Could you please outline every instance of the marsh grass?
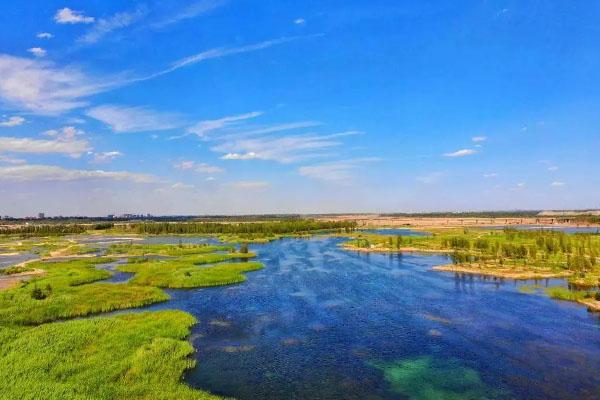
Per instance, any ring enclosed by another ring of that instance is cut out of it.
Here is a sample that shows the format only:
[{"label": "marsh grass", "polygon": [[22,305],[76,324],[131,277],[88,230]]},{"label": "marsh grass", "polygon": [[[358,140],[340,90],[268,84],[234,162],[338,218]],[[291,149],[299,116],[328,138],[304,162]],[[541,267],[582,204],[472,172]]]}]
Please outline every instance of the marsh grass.
[{"label": "marsh grass", "polygon": [[[158,288],[125,284],[92,283],[110,277],[110,272],[95,268],[96,264],[107,263],[114,260],[105,258],[90,258],[59,262],[36,262],[28,264],[27,269],[42,269],[46,271],[44,275],[23,283],[18,287],[0,292],[0,325],[13,324],[20,324],[31,325],[62,319],[77,317],[120,309],[142,306],[169,299],[168,295]],[[42,290],[43,298],[37,298],[31,293]]]},{"label": "marsh grass", "polygon": [[[132,284],[153,286],[165,288],[193,288],[225,285],[243,282],[246,278],[244,273],[261,269],[263,265],[258,262],[240,262],[222,263],[226,261],[239,259],[244,261],[255,256],[251,253],[229,253],[227,254],[204,254],[183,256],[166,260],[151,260],[135,259],[130,263],[118,266],[118,270],[136,274],[130,281]],[[221,263],[200,268],[199,265]]]},{"label": "marsh grass", "polygon": [[220,398],[205,392],[194,390],[182,383],[180,377],[185,369],[192,367],[194,363],[188,356],[194,352],[192,346],[184,340],[195,321],[189,314],[178,311],[163,311],[150,313],[126,314],[107,318],[103,317],[47,324],[31,328],[0,327],[0,397],[4,399],[53,400],[125,399],[200,400],[215,400]]}]

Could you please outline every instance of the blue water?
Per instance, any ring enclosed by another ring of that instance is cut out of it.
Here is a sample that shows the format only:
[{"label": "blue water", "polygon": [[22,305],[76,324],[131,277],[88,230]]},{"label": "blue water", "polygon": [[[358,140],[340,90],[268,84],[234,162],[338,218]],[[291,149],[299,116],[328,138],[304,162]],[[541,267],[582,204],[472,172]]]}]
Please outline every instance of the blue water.
[{"label": "blue water", "polygon": [[[149,309],[177,308],[191,313],[199,319],[190,339],[196,349],[197,366],[186,374],[185,379],[192,386],[241,400],[272,399],[352,400],[425,399],[600,399],[600,325],[598,317],[577,304],[555,301],[541,294],[524,294],[517,289],[520,283],[430,271],[432,266],[449,262],[445,256],[367,254],[344,251],[337,246],[343,239],[321,237],[310,239],[286,239],[252,247],[266,266],[263,270],[247,274],[247,282],[237,285],[206,289],[169,291],[173,299]],[[557,279],[536,282],[542,286],[565,284]]]}]

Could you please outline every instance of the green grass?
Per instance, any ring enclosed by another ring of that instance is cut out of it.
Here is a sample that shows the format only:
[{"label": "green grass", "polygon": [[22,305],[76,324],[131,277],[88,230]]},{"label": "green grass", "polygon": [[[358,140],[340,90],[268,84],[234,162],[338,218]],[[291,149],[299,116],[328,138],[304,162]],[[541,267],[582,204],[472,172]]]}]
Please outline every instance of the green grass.
[{"label": "green grass", "polygon": [[[92,258],[75,260],[64,262],[37,262],[28,264],[28,269],[42,269],[46,271],[45,275],[26,282],[16,288],[0,292],[0,325],[17,324],[24,324],[28,325],[122,309],[142,306],[167,300],[169,296],[158,288],[128,284],[91,283],[111,276],[108,271],[96,269],[95,265],[112,261],[105,258]],[[32,298],[32,293],[36,288],[40,290],[46,298],[40,299]]]},{"label": "green grass", "polygon": [[132,256],[153,255],[175,256],[194,255],[212,253],[219,251],[233,251],[235,247],[228,245],[189,244],[181,245],[149,244],[118,243],[110,246],[108,252],[111,254],[128,255]]},{"label": "green grass", "polygon": [[544,290],[549,297],[555,299],[569,301],[575,301],[582,300],[590,296],[586,291],[571,290],[563,287],[551,287]]},{"label": "green grass", "polygon": [[114,399],[181,400],[215,400],[220,398],[201,391],[193,390],[180,381],[184,370],[193,366],[193,361],[188,357],[194,350],[184,338],[189,334],[189,327],[195,323],[193,316],[176,310],[149,313],[129,314],[106,318],[95,318],[47,324],[32,328],[0,328],[0,398],[5,399],[38,400],[110,400]]},{"label": "green grass", "polygon": [[153,286],[167,288],[195,288],[225,285],[243,282],[246,278],[244,272],[254,271],[262,268],[263,264],[256,262],[248,262],[226,263],[202,267],[201,264],[211,264],[236,259],[245,260],[255,256],[251,253],[230,253],[226,254],[203,254],[191,256],[184,256],[173,259],[163,260],[139,260],[133,259],[130,263],[119,266],[118,269],[124,272],[136,273],[130,281],[132,284]]}]

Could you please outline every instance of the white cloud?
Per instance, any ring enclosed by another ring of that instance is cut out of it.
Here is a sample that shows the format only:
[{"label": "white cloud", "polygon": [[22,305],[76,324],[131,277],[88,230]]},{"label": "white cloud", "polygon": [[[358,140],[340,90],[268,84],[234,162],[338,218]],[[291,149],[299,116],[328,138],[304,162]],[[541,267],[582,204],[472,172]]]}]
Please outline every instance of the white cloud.
[{"label": "white cloud", "polygon": [[97,79],[89,77],[76,67],[57,67],[51,62],[27,58],[23,58],[0,54],[0,100],[10,106],[36,113],[47,115],[59,114],[72,109],[86,105],[85,98],[97,93],[108,90],[123,84],[125,80],[112,77],[105,77]]},{"label": "white cloud", "polygon": [[208,174],[223,173],[224,171],[222,168],[204,163],[201,163],[196,166],[195,171],[199,173]]},{"label": "white cloud", "polygon": [[0,163],[11,164],[25,164],[27,160],[15,158],[7,156],[0,154]]},{"label": "white cloud", "polygon": [[494,178],[498,177],[498,174],[496,173],[488,173],[483,175],[484,178]]},{"label": "white cloud", "polygon": [[36,37],[42,39],[49,39],[53,37],[54,36],[50,33],[46,32],[41,32],[37,34]]},{"label": "white cloud", "polygon": [[22,125],[26,121],[24,117],[18,116],[12,116],[7,119],[0,121],[0,127],[13,127]]},{"label": "white cloud", "polygon": [[483,142],[487,140],[487,137],[485,136],[474,136],[476,137],[472,137],[472,141],[475,142]]},{"label": "white cloud", "polygon": [[90,150],[91,148],[87,140],[72,140],[68,141],[60,140],[40,140],[27,138],[5,137],[0,137],[0,152],[32,153],[33,154],[48,154],[52,153],[59,154],[67,154],[76,157]]},{"label": "white cloud", "polygon": [[226,184],[226,186],[234,189],[245,190],[255,190],[264,189],[270,186],[269,182],[263,181],[237,181],[235,182],[231,182]]},{"label": "white cloud", "polygon": [[235,136],[228,138],[222,143],[211,148],[214,152],[225,153],[222,159],[233,160],[244,160],[255,159],[276,161],[282,163],[290,163],[316,157],[323,156],[323,150],[341,145],[341,142],[335,139],[345,136],[361,134],[362,132],[351,131],[327,135],[305,134],[299,135],[277,136],[267,136],[253,137]]},{"label": "white cloud", "polygon": [[118,151],[108,151],[110,152],[105,152],[95,153],[94,155],[93,162],[96,163],[105,163],[110,162],[114,160],[123,156],[123,153],[122,153]]},{"label": "white cloud", "polygon": [[194,161],[184,160],[178,162],[173,165],[177,169],[184,170],[189,170],[194,169],[194,171],[199,173],[206,174],[212,174],[225,172],[222,168],[204,163],[197,163]]},{"label": "white cloud", "polygon": [[198,137],[203,138],[210,132],[228,127],[245,120],[255,118],[263,114],[263,112],[257,111],[243,114],[235,115],[213,120],[207,120],[201,121],[186,130],[188,133],[197,135]]},{"label": "white cloud", "polygon": [[226,0],[205,0],[201,1],[198,1],[191,4],[184,8],[178,10],[174,13],[165,17],[152,25],[153,28],[162,28],[179,22],[184,20],[191,19],[209,12],[226,4]]},{"label": "white cloud", "polygon": [[76,11],[66,7],[57,11],[54,17],[55,22],[61,24],[88,24],[94,22],[94,17],[86,16],[80,11]]},{"label": "white cloud", "polygon": [[551,183],[551,186],[554,187],[560,187],[565,186],[565,183],[560,181],[555,181]]},{"label": "white cloud", "polygon": [[304,18],[298,18],[294,20],[294,24],[299,25],[305,25],[306,21]]},{"label": "white cloud", "polygon": [[68,141],[72,140],[78,136],[81,136],[85,134],[85,132],[72,126],[65,126],[59,129],[54,129],[48,130],[42,133],[45,136],[53,137],[60,140],[64,141]]},{"label": "white cloud", "polygon": [[110,126],[112,130],[119,133],[126,132],[136,132],[151,131],[168,130],[176,128],[182,125],[179,115],[171,113],[158,112],[146,107],[123,106],[115,105],[103,105],[88,109],[85,114]]},{"label": "white cloud", "polygon": [[206,181],[211,182],[209,181],[214,181],[217,179],[211,176],[209,177],[208,178],[207,176]]},{"label": "white cloud", "polygon": [[314,165],[300,167],[298,171],[300,175],[314,179],[332,182],[346,182],[351,181],[355,173],[355,170],[362,164],[367,162],[380,161],[376,158],[362,158],[360,159],[352,159],[325,163]]},{"label": "white cloud", "polygon": [[187,170],[191,169],[195,166],[195,162],[193,161],[182,161],[175,163],[173,166],[177,169],[183,170]]},{"label": "white cloud", "polygon": [[241,153],[228,153],[219,158],[225,160],[248,160],[257,159],[257,155],[253,152],[248,152],[250,153],[239,154]]},{"label": "white cloud", "polygon": [[47,54],[46,50],[40,47],[33,47],[26,50],[35,56],[38,57],[43,57]]},{"label": "white cloud", "polygon": [[522,188],[526,186],[527,185],[523,182],[519,182],[521,183],[517,183],[517,187],[520,188]]},{"label": "white cloud", "polygon": [[558,171],[559,169],[559,167],[557,166],[550,166],[549,168],[548,166],[548,171],[555,172],[553,171]]},{"label": "white cloud", "polygon": [[462,149],[454,152],[446,153],[443,155],[446,157],[453,157],[451,158],[458,157],[463,157],[476,154],[478,153],[477,150],[471,149]]},{"label": "white cloud", "polygon": [[107,18],[100,18],[89,31],[77,39],[78,43],[89,44],[96,43],[106,35],[114,31],[128,26],[144,17],[148,11],[146,6],[138,6],[136,9],[130,12],[123,12],[117,13]]},{"label": "white cloud", "polygon": [[159,181],[154,175],[134,173],[122,171],[85,170],[69,169],[57,166],[47,165],[23,165],[21,166],[0,167],[0,181],[26,182],[27,181],[71,181],[97,179],[105,179],[121,181],[126,180],[132,181],[138,183],[154,183]]}]

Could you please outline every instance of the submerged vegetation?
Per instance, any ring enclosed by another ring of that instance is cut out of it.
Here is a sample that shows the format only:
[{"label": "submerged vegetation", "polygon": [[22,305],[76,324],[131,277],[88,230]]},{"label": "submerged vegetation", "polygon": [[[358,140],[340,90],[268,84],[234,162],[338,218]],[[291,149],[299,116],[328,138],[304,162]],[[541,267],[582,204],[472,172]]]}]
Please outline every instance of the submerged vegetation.
[{"label": "submerged vegetation", "polygon": [[484,400],[505,398],[501,394],[488,388],[475,370],[462,366],[457,361],[435,359],[428,356],[424,356],[411,359],[401,360],[391,363],[374,363],[373,365],[382,371],[386,380],[390,384],[393,391],[412,400]]}]

